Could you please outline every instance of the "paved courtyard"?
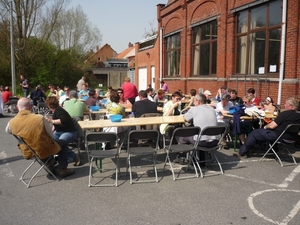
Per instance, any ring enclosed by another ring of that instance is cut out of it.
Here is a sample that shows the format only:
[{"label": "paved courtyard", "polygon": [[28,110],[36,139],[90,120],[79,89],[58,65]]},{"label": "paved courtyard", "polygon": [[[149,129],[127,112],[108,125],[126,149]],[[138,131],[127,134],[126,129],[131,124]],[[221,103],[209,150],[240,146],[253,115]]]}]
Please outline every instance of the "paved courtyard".
[{"label": "paved courtyard", "polygon": [[[30,162],[22,158],[20,151],[16,148],[16,141],[14,137],[5,133],[4,129],[10,118],[0,118],[0,136],[1,140],[0,151],[0,204],[1,225],[12,224],[104,224],[166,224],[170,225],[217,224],[246,224],[300,224],[300,165],[291,165],[282,168],[271,156],[262,162],[260,161],[261,153],[257,153],[252,157],[245,160],[241,160],[232,156],[233,149],[223,150],[218,153],[218,157],[222,164],[224,171],[224,175],[216,174],[218,167],[214,165],[209,168],[216,172],[209,172],[205,178],[197,178],[174,181],[168,166],[166,172],[162,175],[162,169],[165,156],[161,150],[157,158],[158,174],[160,179],[158,183],[142,183],[130,185],[129,178],[125,173],[126,153],[122,153],[120,158],[121,174],[118,187],[88,187],[88,168],[87,157],[84,151],[81,151],[82,166],[77,167],[74,175],[57,182],[47,175],[45,171],[41,171],[32,183],[32,187],[28,188],[19,180],[20,175]],[[133,157],[133,165],[142,164],[142,167],[138,166],[133,168],[135,174],[140,175],[148,171],[147,175],[152,176],[149,157]],[[104,168],[113,168],[114,160],[107,159],[103,163]],[[283,158],[284,163],[291,163],[290,159],[285,156]],[[112,178],[108,177],[106,182],[113,182]],[[176,165],[176,172],[180,169],[180,165]]]}]

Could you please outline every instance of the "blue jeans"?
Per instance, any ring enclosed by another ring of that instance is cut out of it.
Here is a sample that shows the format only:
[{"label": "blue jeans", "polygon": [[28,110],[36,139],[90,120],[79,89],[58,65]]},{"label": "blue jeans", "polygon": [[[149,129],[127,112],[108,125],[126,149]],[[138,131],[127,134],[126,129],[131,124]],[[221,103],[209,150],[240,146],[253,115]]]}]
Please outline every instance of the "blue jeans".
[{"label": "blue jeans", "polygon": [[267,142],[273,143],[278,137],[274,131],[275,130],[265,129],[254,129],[249,135],[246,139],[244,145],[240,148],[239,152],[241,156],[248,154],[250,149],[256,144]]},{"label": "blue jeans", "polygon": [[[60,139],[65,140],[68,144],[72,142],[76,137],[77,136],[77,132],[60,132],[54,131],[53,136],[54,140],[56,140]],[[72,150],[68,148],[68,162],[73,162],[74,158],[75,158],[75,154]]]}]

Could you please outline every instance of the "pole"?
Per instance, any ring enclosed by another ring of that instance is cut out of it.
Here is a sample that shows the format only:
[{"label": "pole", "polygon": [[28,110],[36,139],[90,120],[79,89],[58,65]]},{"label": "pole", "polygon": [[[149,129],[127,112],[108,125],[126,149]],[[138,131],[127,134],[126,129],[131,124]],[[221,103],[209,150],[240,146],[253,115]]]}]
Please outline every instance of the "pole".
[{"label": "pole", "polygon": [[12,83],[12,93],[15,97],[16,93],[16,81],[15,66],[15,62],[14,51],[15,53],[14,47],[13,24],[13,3],[11,0],[10,5],[10,9],[11,13],[10,20],[10,29],[11,47],[11,65]]}]

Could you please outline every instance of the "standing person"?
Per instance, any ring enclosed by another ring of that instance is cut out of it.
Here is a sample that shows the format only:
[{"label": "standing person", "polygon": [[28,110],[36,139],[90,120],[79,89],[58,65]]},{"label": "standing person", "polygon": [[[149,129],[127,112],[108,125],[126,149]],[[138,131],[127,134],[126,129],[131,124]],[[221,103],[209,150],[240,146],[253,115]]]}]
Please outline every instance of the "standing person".
[{"label": "standing person", "polygon": [[[17,135],[21,137],[27,144],[33,148],[38,156],[42,159],[46,159],[49,157],[58,154],[58,170],[60,177],[65,177],[74,174],[74,169],[67,169],[68,163],[67,159],[68,149],[68,143],[64,140],[59,139],[54,141],[52,137],[51,129],[48,123],[44,117],[38,114],[33,114],[30,109],[31,107],[29,99],[25,98],[19,99],[17,104],[19,111],[17,115],[12,119],[8,123],[6,129],[6,133]],[[21,151],[24,158],[28,159],[33,157],[31,153],[23,144],[18,146]]]},{"label": "standing person", "polygon": [[125,100],[129,100],[131,104],[134,104],[135,100],[135,99],[138,95],[138,91],[135,85],[130,82],[131,81],[129,77],[125,77],[124,80],[124,84],[123,82],[122,88],[124,92],[124,96]]},{"label": "standing person", "polygon": [[82,89],[82,85],[87,83],[86,82],[85,80],[86,80],[85,76],[82,76],[82,77],[78,82],[76,86],[77,88],[77,92],[81,91]]},{"label": "standing person", "polygon": [[161,90],[162,88],[165,92],[166,93],[170,92],[169,91],[168,86],[165,82],[165,81],[162,80],[161,83]]},{"label": "standing person", "polygon": [[24,97],[27,97],[29,93],[29,85],[28,81],[25,77],[24,75],[20,75],[21,82],[20,85],[24,94]]},{"label": "standing person", "polygon": [[[290,97],[285,101],[284,108],[285,110],[280,113],[275,119],[275,120],[260,129],[256,129],[251,132],[245,141],[244,146],[243,144],[236,155],[237,156],[243,158],[247,157],[250,149],[256,144],[260,143],[267,142],[273,143],[289,124],[300,124],[300,114],[296,110],[298,106],[298,102],[294,97]],[[288,142],[291,141],[296,140],[298,135],[298,130],[294,133],[285,133],[280,141]]]}]

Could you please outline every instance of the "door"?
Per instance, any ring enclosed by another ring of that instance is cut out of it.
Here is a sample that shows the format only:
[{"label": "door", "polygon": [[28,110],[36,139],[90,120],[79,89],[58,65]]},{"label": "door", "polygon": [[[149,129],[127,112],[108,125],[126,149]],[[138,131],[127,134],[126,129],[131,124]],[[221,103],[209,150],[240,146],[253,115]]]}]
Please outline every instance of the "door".
[{"label": "door", "polygon": [[138,90],[146,90],[147,88],[147,69],[146,67],[144,68],[139,68],[138,71],[139,80],[138,85]]}]

